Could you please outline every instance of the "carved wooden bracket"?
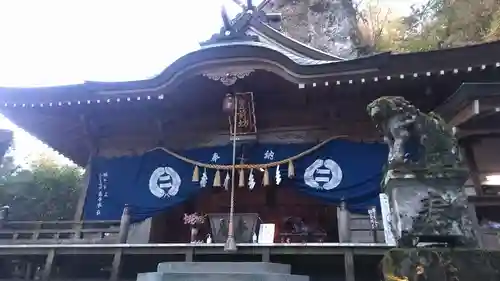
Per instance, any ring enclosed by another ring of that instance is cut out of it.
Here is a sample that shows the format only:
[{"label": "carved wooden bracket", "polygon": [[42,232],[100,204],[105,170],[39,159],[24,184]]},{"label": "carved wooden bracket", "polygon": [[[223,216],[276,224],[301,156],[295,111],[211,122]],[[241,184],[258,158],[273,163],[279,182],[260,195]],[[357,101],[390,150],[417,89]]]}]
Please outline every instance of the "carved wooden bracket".
[{"label": "carved wooden bracket", "polygon": [[226,86],[230,86],[234,85],[237,81],[237,80],[242,79],[250,75],[250,74],[255,71],[253,69],[241,68],[228,68],[224,69],[219,69],[212,71],[204,73],[203,72],[203,76],[215,81],[219,81],[220,82]]}]

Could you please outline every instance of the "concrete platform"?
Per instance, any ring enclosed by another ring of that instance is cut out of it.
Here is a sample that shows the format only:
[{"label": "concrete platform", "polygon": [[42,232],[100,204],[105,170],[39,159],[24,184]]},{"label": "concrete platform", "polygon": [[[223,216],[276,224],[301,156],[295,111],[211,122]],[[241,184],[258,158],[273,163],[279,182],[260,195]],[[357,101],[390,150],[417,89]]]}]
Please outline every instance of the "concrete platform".
[{"label": "concrete platform", "polygon": [[165,262],[159,264],[156,272],[138,274],[137,281],[193,281],[197,280],[210,281],[309,281],[309,276],[295,275],[290,274],[291,268],[289,265],[281,264],[258,262]]},{"label": "concrete platform", "polygon": [[310,281],[308,276],[286,274],[264,273],[193,273],[172,273],[152,272],[150,273],[142,273],[138,274],[137,281],[193,281],[197,280],[210,281]]},{"label": "concrete platform", "polygon": [[166,273],[185,273],[183,272],[192,273],[263,273],[286,274],[290,274],[291,270],[291,266],[290,265],[274,263],[254,262],[163,262],[158,265],[157,272]]}]

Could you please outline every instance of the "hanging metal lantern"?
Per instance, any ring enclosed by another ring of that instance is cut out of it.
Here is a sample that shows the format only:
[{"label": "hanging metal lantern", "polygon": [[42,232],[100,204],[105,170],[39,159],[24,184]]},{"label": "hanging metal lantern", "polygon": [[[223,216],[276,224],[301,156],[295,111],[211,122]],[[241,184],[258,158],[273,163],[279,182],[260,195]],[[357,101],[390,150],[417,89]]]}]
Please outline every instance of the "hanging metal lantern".
[{"label": "hanging metal lantern", "polygon": [[223,111],[228,114],[231,115],[235,114],[234,113],[235,107],[235,99],[234,95],[230,94],[226,94],[226,95],[223,100]]}]

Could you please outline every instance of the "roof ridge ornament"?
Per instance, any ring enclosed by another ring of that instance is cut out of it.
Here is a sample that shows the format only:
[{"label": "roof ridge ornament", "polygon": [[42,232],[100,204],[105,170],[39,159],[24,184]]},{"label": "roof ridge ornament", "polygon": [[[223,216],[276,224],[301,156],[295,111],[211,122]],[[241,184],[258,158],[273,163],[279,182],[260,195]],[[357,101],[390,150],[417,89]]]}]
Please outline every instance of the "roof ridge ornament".
[{"label": "roof ridge ornament", "polygon": [[242,8],[242,11],[235,18],[231,20],[227,12],[225,5],[221,5],[221,15],[223,23],[223,26],[219,32],[215,34],[208,40],[200,43],[201,46],[209,45],[226,41],[259,41],[257,36],[250,36],[245,32],[253,19],[259,17],[259,13],[263,13],[262,9],[271,1],[267,0],[263,0],[258,6],[253,5],[253,0],[246,0],[246,4],[241,0],[232,0],[235,4]]},{"label": "roof ridge ornament", "polygon": [[202,74],[211,80],[220,82],[226,86],[231,86],[235,84],[239,80],[243,79],[253,73],[254,69],[245,68],[241,67],[233,67],[229,68],[219,68]]},{"label": "roof ridge ornament", "polygon": [[242,0],[233,0],[234,3],[241,7],[244,11],[251,10],[255,10],[256,7],[253,5],[253,1],[251,0],[247,0],[245,5]]},{"label": "roof ridge ornament", "polygon": [[[220,35],[225,36],[229,36],[234,35],[243,29],[243,27],[247,25],[252,20],[254,12],[259,11],[262,9],[260,6],[257,9],[253,4],[253,0],[247,0],[245,5],[242,0],[233,0],[234,3],[239,6],[242,10],[235,18],[231,20],[227,12],[225,5],[221,5],[221,15],[223,22],[223,29]],[[263,1],[266,3],[269,1]],[[239,22],[243,20],[243,23]]]},{"label": "roof ridge ornament", "polygon": [[232,34],[233,34],[234,29],[230,19],[227,13],[227,11],[224,5],[222,5],[221,8],[221,15],[224,27],[224,35],[228,36]]}]

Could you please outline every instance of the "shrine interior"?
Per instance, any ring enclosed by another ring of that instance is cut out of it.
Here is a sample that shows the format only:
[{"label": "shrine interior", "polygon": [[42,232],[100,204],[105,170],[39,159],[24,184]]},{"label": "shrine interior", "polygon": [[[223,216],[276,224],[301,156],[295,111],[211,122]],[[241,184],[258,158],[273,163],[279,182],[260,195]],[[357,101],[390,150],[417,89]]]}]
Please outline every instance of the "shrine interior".
[{"label": "shrine interior", "polygon": [[[274,239],[275,243],[327,242],[339,242],[337,216],[337,205],[319,200],[287,186],[270,185],[265,187],[259,187],[251,190],[246,187],[235,189],[235,214],[256,214],[257,220],[254,229],[258,233],[260,223],[271,223],[276,226]],[[211,187],[197,195],[187,202],[164,211],[153,218],[149,240],[153,243],[184,243],[189,235],[190,228],[182,222],[183,215],[192,213],[207,214],[229,214],[230,194],[221,187]],[[202,226],[196,238],[199,241],[206,241],[207,237],[213,231],[209,228],[214,222],[210,221]]]}]

